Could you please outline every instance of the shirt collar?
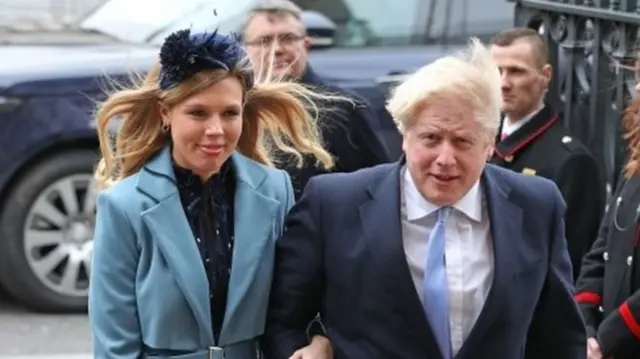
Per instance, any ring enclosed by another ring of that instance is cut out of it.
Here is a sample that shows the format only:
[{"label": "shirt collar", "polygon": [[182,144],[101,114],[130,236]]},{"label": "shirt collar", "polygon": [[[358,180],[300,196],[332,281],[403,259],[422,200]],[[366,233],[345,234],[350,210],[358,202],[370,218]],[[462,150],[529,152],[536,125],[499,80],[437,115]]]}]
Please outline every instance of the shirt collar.
[{"label": "shirt collar", "polygon": [[[406,168],[403,171],[404,193],[407,215],[407,219],[410,221],[423,218],[437,211],[440,207],[430,202],[423,197],[418,190],[409,172]],[[480,189],[480,180],[478,179],[468,192],[457,202],[451,207],[461,212],[474,221],[480,222],[482,218],[482,193]]]},{"label": "shirt collar", "polygon": [[517,122],[512,122],[506,115],[503,122],[503,130],[502,132],[506,134],[510,134],[514,132],[523,126],[534,118],[545,106],[544,102],[541,102],[537,108],[532,112]]}]

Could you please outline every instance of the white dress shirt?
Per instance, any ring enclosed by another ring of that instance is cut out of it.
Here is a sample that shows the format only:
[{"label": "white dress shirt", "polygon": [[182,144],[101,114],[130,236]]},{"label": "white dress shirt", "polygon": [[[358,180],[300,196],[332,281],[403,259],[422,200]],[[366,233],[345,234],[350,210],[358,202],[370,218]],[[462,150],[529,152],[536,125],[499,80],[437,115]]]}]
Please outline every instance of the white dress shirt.
[{"label": "white dress shirt", "polygon": [[[482,188],[478,181],[464,197],[453,206],[454,209],[445,224],[445,247],[446,269],[449,305],[449,317],[451,332],[451,342],[454,356],[459,351],[479,316],[489,292],[493,278],[493,248],[491,236],[489,218]],[[425,200],[416,187],[406,168],[402,176],[402,230],[404,249],[412,278],[422,302],[423,280],[427,257],[427,244],[430,232],[435,227],[439,207]]]},{"label": "white dress shirt", "polygon": [[544,108],[545,104],[541,103],[533,112],[528,115],[524,117],[519,121],[514,122],[505,116],[502,127],[501,134],[501,138],[503,139],[510,135],[519,129],[523,126],[530,121]]}]

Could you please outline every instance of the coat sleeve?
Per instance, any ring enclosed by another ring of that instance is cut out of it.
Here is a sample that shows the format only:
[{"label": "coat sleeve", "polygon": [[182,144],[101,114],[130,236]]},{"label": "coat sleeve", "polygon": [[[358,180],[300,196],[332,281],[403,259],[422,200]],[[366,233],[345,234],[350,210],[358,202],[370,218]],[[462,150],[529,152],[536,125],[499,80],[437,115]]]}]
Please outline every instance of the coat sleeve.
[{"label": "coat sleeve", "polygon": [[539,298],[528,334],[525,357],[527,359],[586,359],[586,331],[577,305],[574,299],[573,283],[570,262],[564,232],[564,220],[565,204],[560,194],[556,189],[553,225],[550,231],[548,268],[545,283]]},{"label": "coat sleeve", "polygon": [[640,344],[640,290],[637,290],[614,311],[609,314],[602,322],[598,328],[597,333],[597,340],[599,342],[604,358],[615,357],[618,351]]},{"label": "coat sleeve", "polygon": [[135,289],[135,278],[139,255],[139,250],[135,234],[132,226],[123,210],[117,207],[109,193],[103,192],[97,196],[96,224],[93,241],[94,245],[90,278],[89,305],[88,313],[93,333],[93,341],[94,359],[133,359],[138,358],[142,350],[141,331],[139,325]]},{"label": "coat sleeve", "polygon": [[602,319],[602,314],[600,308],[602,304],[602,295],[605,270],[604,255],[607,245],[607,238],[611,221],[611,212],[609,209],[615,204],[614,202],[622,189],[619,182],[615,194],[610,198],[607,204],[604,217],[600,225],[598,235],[590,250],[584,257],[582,262],[580,274],[577,281],[575,298],[578,303],[586,325],[588,337],[596,337],[597,330]]},{"label": "coat sleeve", "polygon": [[567,205],[566,215],[565,213],[566,234],[573,271],[574,281],[578,278],[583,257],[590,249],[598,234],[598,229],[602,216],[605,204],[605,189],[600,171],[595,158],[588,154],[579,153],[571,155],[564,164],[555,181],[560,189]]},{"label": "coat sleeve", "polygon": [[284,178],[286,198],[285,201],[285,217],[293,206],[295,202],[295,195],[293,190],[292,181],[290,176],[286,171],[282,170],[281,169],[281,174],[282,172]]},{"label": "coat sleeve", "polygon": [[272,284],[265,333],[260,341],[266,359],[287,359],[297,350],[308,344],[307,327],[314,319],[319,311],[324,290],[322,230],[321,226],[322,220],[321,195],[316,188],[317,177],[311,179],[305,189],[302,197],[292,208],[286,220],[284,233],[277,243],[274,276]]}]

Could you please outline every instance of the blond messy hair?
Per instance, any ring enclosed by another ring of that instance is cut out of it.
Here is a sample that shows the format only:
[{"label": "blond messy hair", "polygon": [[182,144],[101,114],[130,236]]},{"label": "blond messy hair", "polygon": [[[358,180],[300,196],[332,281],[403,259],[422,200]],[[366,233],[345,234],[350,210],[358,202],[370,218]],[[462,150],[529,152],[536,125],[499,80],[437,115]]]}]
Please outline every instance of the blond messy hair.
[{"label": "blond messy hair", "polygon": [[415,112],[432,101],[436,101],[444,95],[452,95],[472,105],[476,112],[476,117],[487,131],[489,136],[493,137],[497,133],[500,123],[500,109],[502,100],[500,72],[489,51],[477,38],[472,38],[466,51],[455,55],[443,57],[421,68],[393,90],[392,95],[388,102],[387,107],[400,131],[404,133],[405,129],[411,125]]},{"label": "blond messy hair", "polygon": [[[160,88],[160,66],[157,62],[145,77],[135,82],[133,86],[115,91],[99,107],[96,114],[97,131],[102,155],[94,174],[98,185],[104,188],[139,171],[157,152],[167,145],[166,136],[163,132],[160,111],[160,103],[170,108],[227,77],[234,77],[244,84],[244,75],[250,63],[246,60],[240,70],[228,71],[215,69],[202,71],[167,91]],[[323,147],[317,121],[320,110],[315,105],[316,100],[335,97],[328,94],[324,95],[302,84],[274,79],[270,76],[257,76],[253,87],[244,89],[243,110],[243,129],[237,145],[238,152],[264,165],[273,166],[275,159],[273,155],[275,147],[282,152],[294,155],[300,168],[304,162],[304,155],[314,157],[319,165],[328,170],[334,166],[334,159]],[[115,118],[122,118],[122,124],[115,137],[115,147],[108,131],[108,124]]]}]

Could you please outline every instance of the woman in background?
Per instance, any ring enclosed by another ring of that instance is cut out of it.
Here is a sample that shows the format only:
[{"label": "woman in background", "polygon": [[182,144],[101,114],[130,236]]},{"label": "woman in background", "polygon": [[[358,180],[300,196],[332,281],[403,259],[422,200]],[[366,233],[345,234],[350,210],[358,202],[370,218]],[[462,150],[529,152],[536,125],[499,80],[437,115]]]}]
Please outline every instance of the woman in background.
[{"label": "woman in background", "polygon": [[[601,224],[599,234],[590,251],[583,260],[581,272],[577,282],[577,290],[576,299],[580,306],[587,327],[588,341],[588,359],[640,359],[640,264],[640,228],[639,224],[640,212],[640,97],[636,95],[636,99],[627,109],[623,119],[628,145],[628,160],[615,193],[609,201],[605,215]],[[640,94],[640,85],[636,85],[636,92]]]},{"label": "woman in background", "polygon": [[[272,167],[270,153],[262,141],[265,136],[281,150],[294,154],[300,160],[309,154],[329,169],[334,161],[321,145],[315,120],[305,109],[304,101],[320,96],[297,84],[256,80],[236,39],[216,33],[191,34],[188,29],[171,34],[165,41],[160,52],[160,64],[137,86],[113,93],[96,112],[102,158],[95,173],[98,182],[108,188],[98,195],[89,303],[89,315],[94,337],[94,358],[252,359],[261,356],[257,340],[263,332],[274,260],[274,246],[283,229],[283,220],[293,201],[291,182],[287,174]],[[306,355],[332,356],[330,345],[321,337],[316,337],[306,349]],[[114,147],[106,128],[112,118],[123,118]]]}]

